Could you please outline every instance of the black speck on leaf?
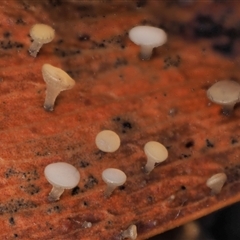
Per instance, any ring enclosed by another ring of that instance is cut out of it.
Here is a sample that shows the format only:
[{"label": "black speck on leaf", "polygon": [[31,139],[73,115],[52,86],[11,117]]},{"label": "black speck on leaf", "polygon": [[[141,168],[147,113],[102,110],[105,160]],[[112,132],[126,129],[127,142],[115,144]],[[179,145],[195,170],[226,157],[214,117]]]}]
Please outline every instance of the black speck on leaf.
[{"label": "black speck on leaf", "polygon": [[194,146],[194,141],[188,141],[185,145],[186,148],[190,148]]},{"label": "black speck on leaf", "polygon": [[147,2],[147,0],[138,0],[136,3],[137,8],[142,8],[142,7],[146,6]]},{"label": "black speck on leaf", "polygon": [[90,165],[89,164],[87,161],[86,161],[82,161],[81,160],[80,165],[81,168],[85,168]]},{"label": "black speck on leaf", "polygon": [[77,195],[80,191],[80,189],[77,185],[76,187],[72,189],[72,193],[71,194],[72,196]]},{"label": "black speck on leaf", "polygon": [[122,123],[122,125],[124,128],[131,129],[132,127],[131,123],[127,121],[126,121]]},{"label": "black speck on leaf", "polygon": [[49,4],[54,7],[61,6],[62,4],[62,0],[49,0]]},{"label": "black speck on leaf", "polygon": [[9,219],[9,223],[12,225],[16,224],[15,223],[15,221],[13,217],[10,217]]},{"label": "black speck on leaf", "polygon": [[89,41],[90,40],[90,36],[87,34],[83,34],[79,36],[78,39],[80,41]]},{"label": "black speck on leaf", "polygon": [[4,38],[8,38],[12,35],[8,32],[6,32],[3,34]]},{"label": "black speck on leaf", "polygon": [[186,188],[183,184],[181,187],[181,190],[186,190]]},{"label": "black speck on leaf", "polygon": [[222,34],[222,26],[216,22],[215,22],[211,16],[201,14],[197,16],[195,20],[195,25],[194,32],[196,37],[205,38],[210,38],[217,37]]},{"label": "black speck on leaf", "polygon": [[214,146],[215,145],[211,142],[210,141],[209,139],[206,139],[206,144],[208,148],[213,148]]},{"label": "black speck on leaf", "polygon": [[239,142],[238,141],[238,140],[234,138],[231,140],[231,144],[233,145]]}]

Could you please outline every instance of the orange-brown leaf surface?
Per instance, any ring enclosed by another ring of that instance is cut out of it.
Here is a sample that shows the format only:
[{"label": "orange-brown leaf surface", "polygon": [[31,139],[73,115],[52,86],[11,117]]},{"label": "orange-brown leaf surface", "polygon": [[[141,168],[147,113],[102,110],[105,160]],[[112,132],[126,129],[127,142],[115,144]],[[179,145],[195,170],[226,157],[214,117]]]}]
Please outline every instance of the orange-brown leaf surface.
[{"label": "orange-brown leaf surface", "polygon": [[[240,200],[240,160],[239,145],[240,109],[237,105],[232,116],[224,116],[221,112],[221,106],[211,103],[206,96],[206,90],[217,81],[225,79],[240,81],[239,60],[240,46],[239,42],[240,35],[239,20],[240,6],[237,1],[126,1],[80,1],[52,0],[46,1],[18,0],[2,1],[0,9],[0,161],[0,185],[1,189],[0,204],[0,239],[34,239],[43,240],[50,239],[65,240],[85,239],[96,240],[105,239],[120,240],[122,231],[132,224],[137,225],[138,239],[145,239],[205,215]],[[47,197],[52,187],[44,177],[44,169],[48,163],[62,161],[72,164],[79,170],[81,177],[78,187],[65,191],[58,202],[48,202]],[[46,112],[43,107],[46,87],[40,69],[45,62],[64,70],[77,82],[74,88],[59,95],[53,112]],[[139,58],[139,47],[129,40],[128,31],[133,27],[141,24],[162,27],[168,34],[168,41],[165,45],[154,50],[151,60],[142,62]],[[55,29],[56,37],[52,42],[43,46],[35,59],[27,53],[31,42],[29,31],[34,23],[47,23]],[[170,153],[168,159],[157,167],[147,176],[142,169],[147,161],[142,147],[149,141],[158,141],[165,145]],[[114,167],[123,170],[128,178],[124,186],[117,189],[108,200],[104,198],[105,183],[101,180],[101,172],[108,167]],[[115,153],[103,153],[95,146],[95,137],[100,130],[109,129],[115,131],[121,138],[121,147]],[[212,195],[206,184],[207,179],[217,172],[226,172],[227,181],[219,195]],[[92,222],[92,228],[84,228],[84,222]]]}]

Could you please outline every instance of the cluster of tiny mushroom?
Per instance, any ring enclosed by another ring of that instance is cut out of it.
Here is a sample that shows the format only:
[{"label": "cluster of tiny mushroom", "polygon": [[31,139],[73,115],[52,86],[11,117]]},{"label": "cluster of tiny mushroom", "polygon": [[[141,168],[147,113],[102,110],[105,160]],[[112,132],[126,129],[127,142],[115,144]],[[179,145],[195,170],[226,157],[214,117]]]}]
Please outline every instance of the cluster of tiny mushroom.
[{"label": "cluster of tiny mushroom", "polygon": [[[47,198],[51,201],[58,201],[65,189],[71,189],[77,186],[80,180],[80,174],[76,168],[70,164],[64,162],[50,163],[45,169],[44,172],[46,178],[53,187]],[[61,69],[45,63],[42,67],[42,74],[47,86],[44,107],[46,111],[53,111],[56,98],[61,91],[70,89],[75,85],[75,81],[65,72]],[[132,28],[129,32],[129,37],[135,44],[140,45],[140,58],[143,60],[149,60],[152,54],[153,48],[163,45],[167,40],[167,35],[163,30],[155,27],[147,26],[139,26]],[[240,84],[233,81],[226,80],[218,82],[208,89],[207,95],[210,100],[223,106],[224,113],[230,113],[237,102],[239,102]],[[54,29],[47,25],[43,24],[35,24],[30,31],[30,36],[34,39],[29,49],[30,56],[36,57],[42,45],[51,42],[55,35]],[[144,150],[147,158],[147,162],[144,169],[148,175],[153,170],[156,164],[162,162],[168,158],[168,151],[161,143],[153,141],[145,143]],[[125,173],[119,169],[111,168],[107,168],[102,173],[102,179],[107,185],[104,195],[109,198],[115,188],[122,185],[126,182],[127,178]],[[101,151],[110,153],[116,151],[120,146],[120,138],[116,133],[110,130],[104,130],[97,134],[95,141],[96,145]],[[218,194],[221,190],[227,178],[225,173],[217,173],[207,180],[206,185],[211,189],[213,194]],[[128,229],[122,232],[122,239],[127,238],[136,239],[137,235],[136,225],[131,225]]]}]

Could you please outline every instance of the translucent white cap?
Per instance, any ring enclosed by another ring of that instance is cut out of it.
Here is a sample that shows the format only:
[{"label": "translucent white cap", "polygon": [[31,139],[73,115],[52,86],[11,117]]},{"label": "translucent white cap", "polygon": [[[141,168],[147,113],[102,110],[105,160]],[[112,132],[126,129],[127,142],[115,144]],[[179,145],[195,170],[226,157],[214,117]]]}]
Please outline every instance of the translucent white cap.
[{"label": "translucent white cap", "polygon": [[152,161],[156,163],[158,163],[162,162],[167,159],[168,155],[168,152],[164,145],[163,145],[160,143],[155,141],[151,141],[147,143],[146,143],[144,147],[144,151],[148,158],[148,160]]},{"label": "translucent white cap", "polygon": [[125,183],[127,178],[126,174],[122,171],[118,169],[114,168],[106,168],[102,173],[102,178],[105,183],[108,184],[116,186],[120,186],[124,184]]},{"label": "translucent white cap", "polygon": [[75,82],[66,72],[59,68],[53,66],[49,64],[44,64],[42,67],[42,73],[44,80],[46,83],[56,87],[57,88],[63,90],[67,90],[72,88],[75,84]]},{"label": "translucent white cap", "polygon": [[207,180],[206,184],[211,190],[212,188],[212,193],[216,194],[220,193],[223,186],[227,179],[227,177],[225,173],[218,173],[212,176]]},{"label": "translucent white cap", "polygon": [[210,100],[216,103],[221,104],[233,104],[239,101],[240,95],[240,84],[234,81],[228,80],[221,80],[211,86],[207,91],[207,95]]},{"label": "translucent white cap", "polygon": [[76,187],[80,180],[80,174],[76,168],[70,164],[63,162],[58,162],[56,163],[52,163],[46,166],[44,173],[46,178],[49,182],[51,184],[54,186],[59,187],[66,189],[70,189]]},{"label": "translucent white cap", "polygon": [[140,45],[149,45],[153,47],[153,48],[156,47],[163,45],[167,40],[167,35],[163,29],[162,31],[162,29],[150,26],[136,26],[129,31],[129,37],[135,44]]},{"label": "translucent white cap", "polygon": [[106,152],[115,152],[120,146],[120,139],[118,135],[114,132],[110,130],[104,130],[100,132],[99,132],[96,137],[95,142],[97,146],[101,151]]},{"label": "translucent white cap", "polygon": [[122,233],[122,237],[123,239],[128,238],[132,239],[133,240],[137,239],[137,229],[136,225],[131,225],[127,228],[129,229],[124,230]]},{"label": "translucent white cap", "polygon": [[51,27],[45,24],[36,24],[31,28],[30,33],[30,35],[32,38],[38,42],[43,44],[48,43],[52,41],[55,35],[55,30]]}]

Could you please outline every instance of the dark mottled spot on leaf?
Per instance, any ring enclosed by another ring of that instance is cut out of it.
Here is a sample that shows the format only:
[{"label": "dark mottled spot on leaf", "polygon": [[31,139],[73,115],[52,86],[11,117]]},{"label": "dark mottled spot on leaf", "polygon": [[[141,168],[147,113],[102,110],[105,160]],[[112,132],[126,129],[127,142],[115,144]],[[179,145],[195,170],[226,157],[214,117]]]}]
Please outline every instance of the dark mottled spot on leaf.
[{"label": "dark mottled spot on leaf", "polygon": [[83,34],[79,36],[78,39],[80,41],[89,41],[90,40],[90,36],[87,34]]},{"label": "dark mottled spot on leaf", "polygon": [[206,139],[206,144],[208,148],[213,148],[214,146],[215,145],[211,142],[210,141],[209,139]]},{"label": "dark mottled spot on leaf", "polygon": [[80,192],[80,188],[77,186],[73,188],[72,191],[71,195],[73,196],[78,194]]},{"label": "dark mottled spot on leaf", "polygon": [[140,8],[146,6],[147,2],[147,0],[138,0],[136,3],[137,8]]},{"label": "dark mottled spot on leaf", "polygon": [[126,121],[122,123],[122,125],[124,128],[131,129],[132,127],[131,123],[127,121]]},{"label": "dark mottled spot on leaf", "polygon": [[214,21],[212,17],[208,15],[201,15],[201,14],[197,16],[195,20],[195,25],[194,32],[196,36],[196,37],[209,38],[215,37],[219,36],[222,32],[222,26]]},{"label": "dark mottled spot on leaf", "polygon": [[186,148],[190,148],[194,146],[194,141],[188,141],[185,145]]}]

